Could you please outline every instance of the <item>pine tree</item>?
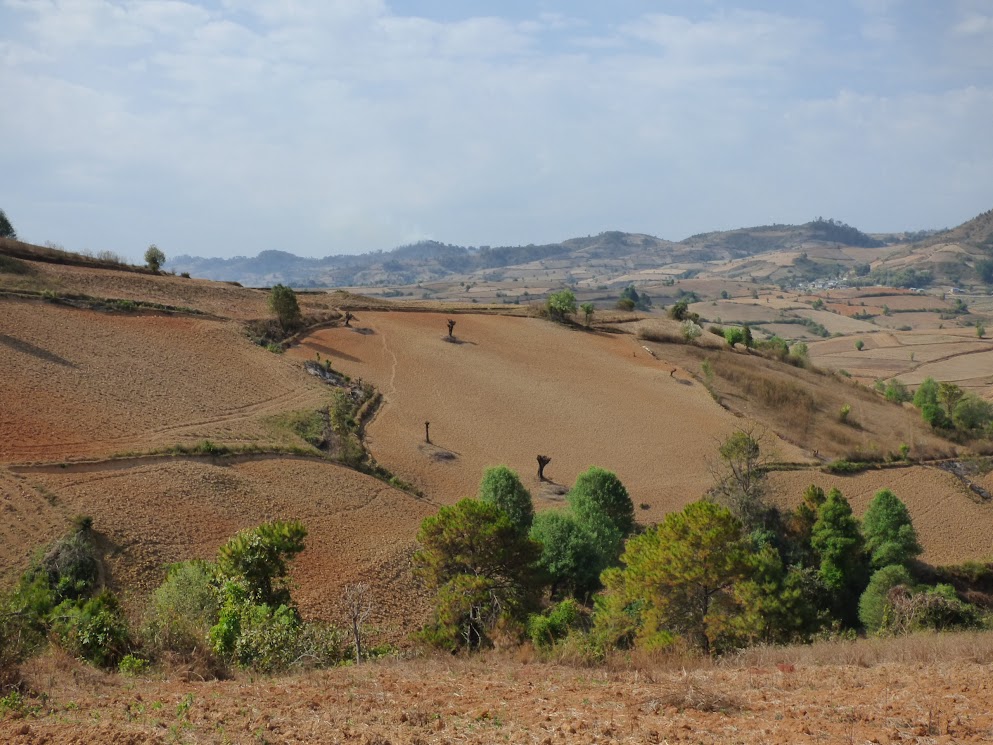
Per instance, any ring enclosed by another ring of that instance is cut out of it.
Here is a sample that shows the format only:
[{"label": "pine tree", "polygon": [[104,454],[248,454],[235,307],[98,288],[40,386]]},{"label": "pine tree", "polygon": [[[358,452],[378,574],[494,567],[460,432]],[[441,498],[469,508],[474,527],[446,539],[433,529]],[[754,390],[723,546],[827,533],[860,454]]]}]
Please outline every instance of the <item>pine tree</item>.
[{"label": "pine tree", "polygon": [[876,569],[892,565],[906,565],[922,552],[909,512],[905,504],[888,489],[883,489],[877,493],[868,508],[863,519],[862,526],[866,549],[870,557],[871,566]]},{"label": "pine tree", "polygon": [[530,530],[534,517],[534,512],[531,494],[526,489],[515,472],[506,466],[501,465],[486,470],[480,484],[478,498],[482,501],[494,505],[506,514],[513,524],[517,526],[521,533],[525,534]]},{"label": "pine tree", "polygon": [[833,597],[834,612],[838,618],[851,625],[857,622],[857,600],[866,584],[866,574],[862,538],[857,520],[853,515],[850,504],[837,489],[831,489],[826,500],[818,509],[818,518],[812,529],[811,545],[819,558],[819,574],[822,581]]}]

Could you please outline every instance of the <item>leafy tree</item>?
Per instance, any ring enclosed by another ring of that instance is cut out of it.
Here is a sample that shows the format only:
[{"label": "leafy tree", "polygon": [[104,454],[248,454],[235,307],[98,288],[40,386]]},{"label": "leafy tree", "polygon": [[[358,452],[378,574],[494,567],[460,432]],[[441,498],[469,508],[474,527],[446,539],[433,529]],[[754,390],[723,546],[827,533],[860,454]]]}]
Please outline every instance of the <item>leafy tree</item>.
[{"label": "leafy tree", "polygon": [[866,589],[862,594],[859,600],[858,613],[859,619],[868,632],[876,632],[883,626],[887,605],[887,600],[889,593],[894,587],[901,586],[913,587],[913,581],[905,566],[898,564],[882,567],[873,573]]},{"label": "leafy tree", "polygon": [[606,543],[598,541],[594,532],[567,510],[547,510],[536,515],[530,533],[530,538],[543,546],[537,565],[549,580],[552,598],[567,595],[583,598],[598,589],[600,573],[616,560],[621,542],[620,534],[616,531]]},{"label": "leafy tree", "polygon": [[940,382],[938,386],[937,396],[940,403],[944,406],[947,417],[951,419],[956,406],[964,395],[964,391],[956,384],[948,382]]},{"label": "leafy tree", "polygon": [[495,505],[464,498],[455,505],[441,508],[438,514],[423,520],[417,539],[422,548],[413,556],[415,572],[435,594],[434,622],[423,630],[423,638],[434,645],[453,650],[465,647],[475,649],[487,643],[492,632],[499,624],[521,624],[535,605],[542,578],[536,565],[541,553],[541,545],[522,535],[516,525]]},{"label": "leafy tree", "polygon": [[282,328],[288,330],[297,326],[301,320],[301,314],[295,293],[291,288],[278,283],[271,289],[268,301],[269,310],[275,313]]},{"label": "leafy tree", "polygon": [[687,319],[681,323],[681,332],[685,341],[691,342],[701,336],[702,332],[701,327],[691,320]]},{"label": "leafy tree", "polygon": [[987,427],[993,420],[993,406],[987,401],[971,393],[966,393],[956,403],[951,414],[951,419],[956,429],[963,433],[972,434]]},{"label": "leafy tree", "polygon": [[641,310],[647,310],[651,308],[652,302],[647,293],[638,293],[633,284],[625,288],[622,292],[620,297],[619,304],[623,302],[626,306],[629,300],[630,308],[637,308]]},{"label": "leafy tree", "polygon": [[819,576],[833,597],[835,614],[846,623],[853,624],[856,620],[854,612],[855,604],[865,585],[865,567],[863,555],[863,543],[857,519],[853,515],[850,504],[837,489],[831,489],[825,501],[818,509],[818,517],[811,532],[811,546],[819,558]]},{"label": "leafy tree", "polygon": [[707,502],[696,502],[677,513],[672,513],[655,529],[630,539],[621,558],[623,568],[607,569],[603,577],[607,595],[614,598],[598,607],[597,625],[618,625],[609,617],[611,609],[631,617],[636,645],[650,647],[666,646],[676,633],[707,654],[733,645],[744,609],[740,594],[742,587],[753,575],[754,569],[748,545],[742,534],[742,526],[726,508]]},{"label": "leafy tree", "polygon": [[485,470],[480,486],[478,497],[481,501],[495,506],[500,509],[523,534],[527,534],[531,527],[535,515],[531,495],[521,482],[517,474],[507,466],[498,466]]},{"label": "leafy tree", "polygon": [[569,315],[575,314],[577,310],[577,303],[575,295],[571,289],[566,288],[550,295],[547,301],[547,309],[551,317],[556,320],[561,321]]},{"label": "leafy tree", "polygon": [[669,316],[674,320],[681,321],[689,319],[690,320],[695,320],[689,310],[689,300],[686,298],[682,298],[672,305],[669,311]]},{"label": "leafy tree", "polygon": [[724,330],[724,337],[726,342],[733,347],[737,344],[745,344],[745,332],[743,328],[739,327],[726,327]]},{"label": "leafy tree", "polygon": [[865,514],[862,523],[862,530],[865,541],[865,547],[869,555],[871,566],[876,569],[891,565],[906,565],[922,552],[909,512],[905,504],[888,489],[884,489],[876,493]]},{"label": "leafy tree", "polygon": [[579,306],[584,315],[585,323],[587,327],[591,326],[592,321],[595,310],[595,307],[593,303],[588,302],[582,304]]},{"label": "leafy tree", "polygon": [[[633,504],[626,488],[614,473],[592,465],[588,470],[580,474],[566,498],[579,521],[596,532],[602,527],[612,527],[623,536],[629,535],[634,529],[635,525]],[[606,518],[607,525],[603,526],[601,518]]]},{"label": "leafy tree", "polygon": [[17,239],[17,235],[15,230],[6,215],[4,211],[0,208],[0,238],[6,238]]},{"label": "leafy tree", "polygon": [[938,385],[933,377],[927,377],[922,382],[915,392],[912,401],[915,407],[922,410],[928,404],[938,405]]},{"label": "leafy tree", "polygon": [[243,584],[247,598],[254,603],[272,606],[290,605],[291,599],[287,580],[288,562],[303,551],[307,531],[303,524],[297,521],[273,521],[249,530],[241,531],[219,549],[217,567],[221,580],[234,580]]},{"label": "leafy tree", "polygon": [[710,491],[710,498],[727,508],[750,529],[756,527],[761,521],[765,511],[763,497],[760,444],[750,431],[738,429],[719,444],[719,462],[710,468],[715,484]]},{"label": "leafy tree", "polygon": [[148,268],[155,273],[159,272],[166,259],[164,254],[155,244],[151,244],[146,250],[144,254],[144,259]]},{"label": "leafy tree", "polygon": [[855,347],[857,351],[862,351],[864,347],[864,341],[861,339],[857,339],[855,342]]}]

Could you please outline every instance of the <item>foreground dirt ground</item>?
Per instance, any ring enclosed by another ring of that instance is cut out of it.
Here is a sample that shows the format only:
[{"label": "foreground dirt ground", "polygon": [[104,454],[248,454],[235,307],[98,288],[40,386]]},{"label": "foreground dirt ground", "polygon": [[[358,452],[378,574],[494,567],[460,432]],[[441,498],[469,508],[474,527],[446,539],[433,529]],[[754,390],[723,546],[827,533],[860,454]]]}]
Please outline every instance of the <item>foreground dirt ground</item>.
[{"label": "foreground dirt ground", "polygon": [[950,641],[926,637],[887,641],[877,640],[755,651],[723,665],[656,663],[587,668],[540,663],[491,654],[475,659],[436,658],[375,663],[283,678],[191,683],[109,676],[66,660],[41,658],[28,671],[29,683],[43,687],[48,698],[28,698],[24,705],[38,707],[34,714],[9,714],[0,723],[0,741],[13,743],[166,742],[211,743],[360,743],[367,745],[530,743],[701,743],[705,744],[882,743],[986,743],[993,739],[992,646],[980,635],[954,635]]}]

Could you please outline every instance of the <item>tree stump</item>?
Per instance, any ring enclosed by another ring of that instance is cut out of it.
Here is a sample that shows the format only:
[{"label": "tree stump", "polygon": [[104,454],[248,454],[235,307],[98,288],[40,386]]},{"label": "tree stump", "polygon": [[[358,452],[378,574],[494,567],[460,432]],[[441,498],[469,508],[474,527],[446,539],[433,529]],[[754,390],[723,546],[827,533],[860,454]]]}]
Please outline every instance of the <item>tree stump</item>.
[{"label": "tree stump", "polygon": [[449,319],[447,322],[448,330],[448,334],[449,338],[453,338],[453,333],[456,322]]},{"label": "tree stump", "polygon": [[550,457],[543,455],[537,455],[538,469],[538,477],[540,481],[546,481],[546,478],[544,476],[544,468],[550,463],[551,459]]},{"label": "tree stump", "polygon": [[429,433],[430,422],[425,420],[425,441],[427,444],[431,444]]}]

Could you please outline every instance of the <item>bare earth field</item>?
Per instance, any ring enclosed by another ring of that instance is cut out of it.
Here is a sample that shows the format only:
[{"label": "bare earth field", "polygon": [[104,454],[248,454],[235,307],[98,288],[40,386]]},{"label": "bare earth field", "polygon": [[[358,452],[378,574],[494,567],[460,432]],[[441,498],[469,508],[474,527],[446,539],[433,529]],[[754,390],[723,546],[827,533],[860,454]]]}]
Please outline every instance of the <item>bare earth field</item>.
[{"label": "bare earth field", "polygon": [[915,466],[868,471],[860,474],[843,476],[824,473],[816,470],[770,473],[767,478],[771,501],[786,509],[792,509],[799,505],[805,488],[812,483],[824,489],[838,488],[850,502],[856,515],[862,516],[876,492],[887,487],[908,506],[924,552],[921,560],[933,565],[955,564],[973,560],[993,560],[993,503],[983,502],[953,475],[934,467]]},{"label": "bare earth field", "polygon": [[274,679],[192,683],[121,679],[63,659],[43,658],[32,662],[28,679],[49,682],[42,717],[0,720],[0,740],[20,744],[185,742],[194,743],[346,743],[387,745],[525,743],[696,743],[708,745],[783,745],[827,743],[904,743],[922,745],[989,742],[993,737],[993,688],[990,644],[980,635],[961,634],[939,639],[926,636],[894,641],[878,640],[754,651],[718,667],[690,661],[688,671],[653,664],[589,669],[511,660],[494,653],[470,659],[441,658],[366,665]]},{"label": "bare earth field", "polygon": [[18,462],[102,456],[210,439],[227,444],[273,442],[274,436],[262,420],[273,413],[302,408],[316,409],[327,399],[327,389],[285,358],[267,352],[252,344],[235,323],[180,316],[105,313],[51,305],[40,301],[18,301],[0,298],[0,348],[4,369],[0,381],[0,462]]},{"label": "bare earth field", "polygon": [[[367,433],[371,450],[378,460],[440,500],[450,502],[475,493],[484,468],[503,463],[517,470],[536,496],[553,497],[592,464],[615,471],[631,492],[633,501],[650,505],[638,518],[649,522],[700,497],[712,481],[704,461],[715,454],[717,441],[741,423],[714,403],[704,388],[686,375],[649,355],[632,336],[582,332],[535,319],[458,315],[455,333],[460,343],[445,342],[446,316],[440,314],[362,313],[354,323],[365,331],[337,328],[315,331],[287,356],[313,359],[318,352],[344,373],[375,383],[386,401]],[[553,458],[545,473],[555,484],[539,484],[536,477],[538,453]],[[779,443],[782,459],[803,460],[806,456],[790,445]],[[424,443],[424,421],[430,421],[432,445]]]},{"label": "bare earth field", "polygon": [[[74,514],[91,515],[110,571],[109,585],[139,603],[163,578],[166,565],[191,558],[210,558],[236,532],[275,519],[301,519],[308,529],[307,548],[294,563],[293,580],[300,585],[293,594],[305,616],[329,619],[342,616],[337,605],[345,585],[365,580],[373,584],[377,610],[373,623],[392,641],[401,641],[418,626],[427,611],[408,568],[418,524],[437,508],[367,475],[314,459],[248,456],[229,460],[166,458],[18,469],[0,482],[4,519],[0,532],[0,578],[5,586],[24,569],[33,549],[65,533]],[[17,527],[33,524],[36,532],[27,535]],[[10,490],[21,489],[20,500]]]}]

